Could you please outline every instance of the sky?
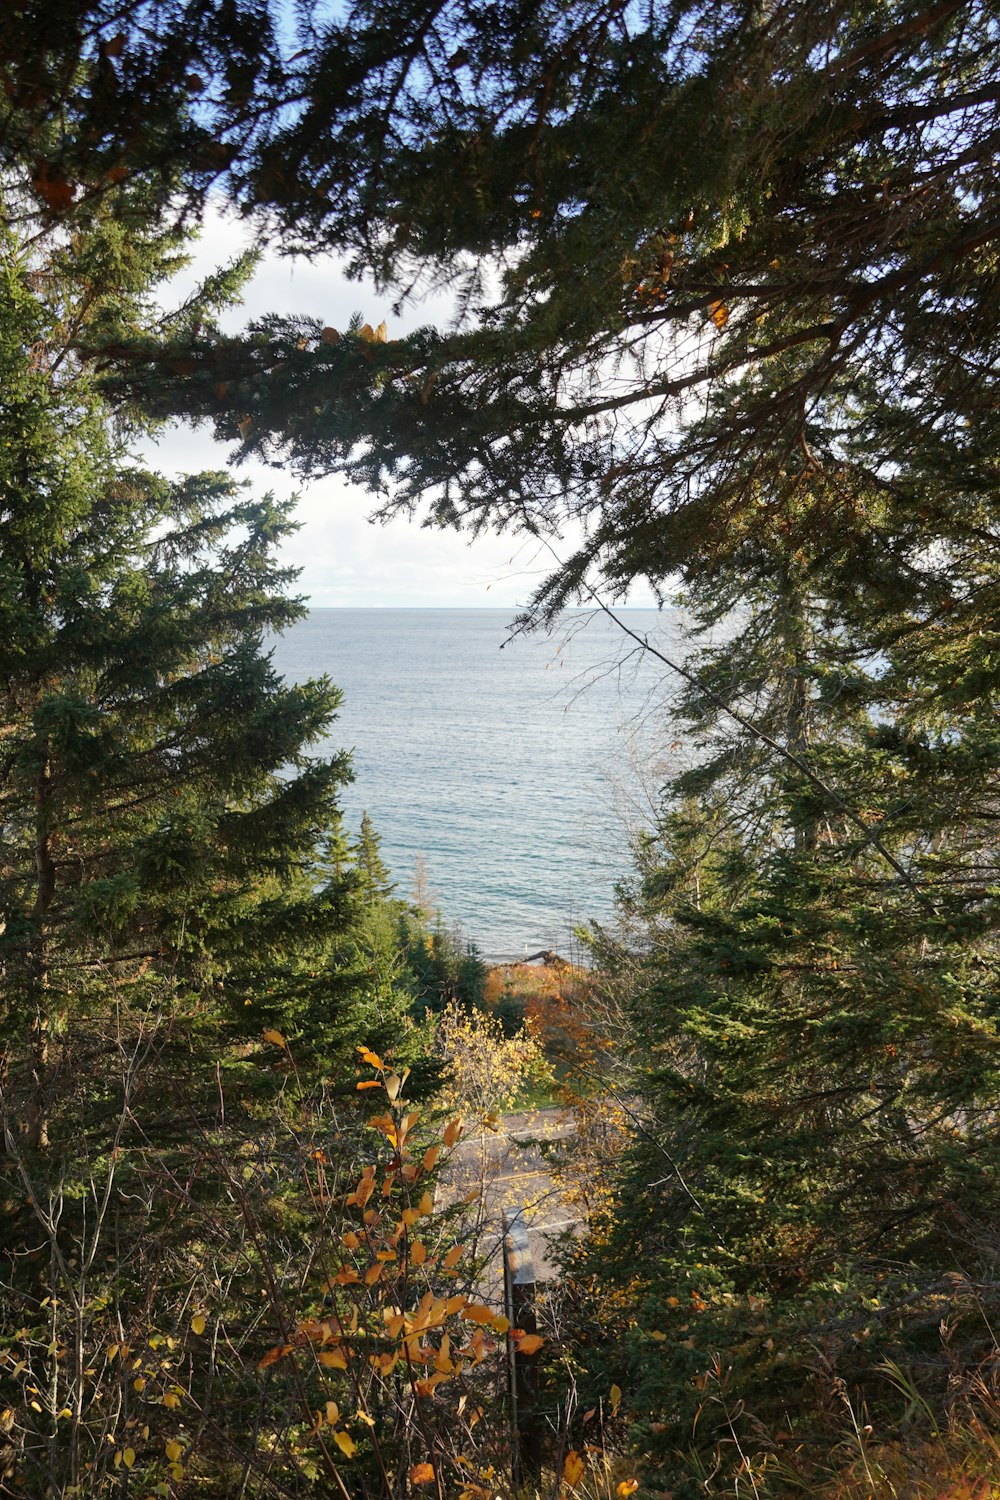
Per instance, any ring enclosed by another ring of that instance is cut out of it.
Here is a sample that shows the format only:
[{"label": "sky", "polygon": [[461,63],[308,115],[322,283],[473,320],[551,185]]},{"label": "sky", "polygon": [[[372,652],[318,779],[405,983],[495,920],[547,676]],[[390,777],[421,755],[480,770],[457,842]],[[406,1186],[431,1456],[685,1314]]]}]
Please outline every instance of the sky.
[{"label": "sky", "polygon": [[[553,557],[530,538],[486,535],[470,541],[463,533],[430,529],[400,517],[386,523],[371,523],[372,497],[336,476],[305,484],[279,469],[247,462],[236,473],[262,491],[271,490],[281,499],[297,493],[300,530],[283,546],[282,559],[301,570],[297,589],[316,607],[492,607],[515,611],[552,567]],[[335,257],[290,260],[271,253],[261,263],[241,308],[223,322],[232,329],[266,312],[312,315],[335,327],[343,327],[357,310],[375,327],[384,317],[396,332],[448,316],[446,303],[413,304],[402,319],[392,317],[388,298],[379,298],[372,288],[346,280]],[[226,466],[230,448],[215,442],[208,430],[177,426],[162,434],[148,455],[158,468],[168,474]],[[245,246],[247,230],[239,222],[213,214],[206,223],[192,266],[170,285],[169,300],[178,299],[199,276],[236,256]],[[636,594],[630,604],[652,605],[652,598]],[[572,551],[573,537],[566,539],[564,552]]]}]

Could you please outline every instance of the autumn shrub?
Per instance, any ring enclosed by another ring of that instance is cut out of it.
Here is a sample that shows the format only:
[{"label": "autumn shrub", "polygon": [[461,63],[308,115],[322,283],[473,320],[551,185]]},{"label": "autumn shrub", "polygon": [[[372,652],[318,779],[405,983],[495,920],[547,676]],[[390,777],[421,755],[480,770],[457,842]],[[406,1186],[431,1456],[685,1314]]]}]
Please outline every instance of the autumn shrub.
[{"label": "autumn shrub", "polygon": [[401,1496],[425,1485],[435,1494],[478,1500],[509,1492],[513,1441],[503,1407],[511,1346],[525,1359],[536,1355],[544,1340],[512,1326],[504,1314],[486,1305],[476,1290],[477,1268],[463,1239],[461,1212],[435,1208],[435,1184],[441,1156],[457,1144],[463,1128],[454,1117],[436,1138],[421,1131],[420,1113],[403,1096],[406,1080],[368,1050],[363,1058],[377,1076],[360,1081],[358,1090],[376,1089],[385,1105],[369,1122],[374,1149],[354,1180],[333,1191],[322,1175],[324,1162],[303,1162],[321,1235],[292,1316],[282,1319],[281,1340],[263,1354],[258,1367],[281,1384],[290,1413],[297,1405],[310,1419],[296,1424],[299,1461],[353,1495]]},{"label": "autumn shrub", "polygon": [[[462,1134],[456,1119],[436,1134],[421,1127],[420,1108],[403,1098],[405,1080],[366,1050],[358,1106],[379,1091],[383,1107],[374,1117],[317,1100],[261,1123],[259,1137],[224,1140],[191,1121],[192,1139],[182,1161],[113,1162],[87,1193],[86,1234],[70,1247],[60,1233],[58,1198],[33,1203],[41,1269],[50,1291],[20,1327],[6,1326],[1,1356],[18,1496],[235,1494],[284,1495],[315,1492],[396,1497],[421,1489],[478,1500],[509,1489],[511,1441],[503,1404],[512,1339],[529,1358],[543,1342],[512,1328],[475,1290],[477,1267],[466,1250],[460,1211],[435,1208],[438,1167]],[[288,1058],[286,1039],[272,1030],[268,1041],[279,1065]],[[128,1255],[119,1253],[128,1215]]]},{"label": "autumn shrub", "polygon": [[551,1072],[533,1026],[529,1023],[512,1036],[507,1036],[500,1021],[485,1011],[464,1009],[453,1002],[443,1011],[437,1026],[435,1046],[448,1071],[439,1098],[443,1108],[457,1110],[479,1128],[495,1128],[501,1115],[515,1107],[519,1097],[529,1085],[550,1083]]}]

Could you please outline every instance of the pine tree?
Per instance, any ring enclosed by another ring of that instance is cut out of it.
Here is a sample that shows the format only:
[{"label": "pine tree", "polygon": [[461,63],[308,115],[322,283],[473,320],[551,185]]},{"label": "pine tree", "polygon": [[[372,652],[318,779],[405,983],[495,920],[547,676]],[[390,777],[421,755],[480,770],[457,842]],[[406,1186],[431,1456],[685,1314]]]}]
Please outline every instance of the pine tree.
[{"label": "pine tree", "polygon": [[[612,1227],[594,1243],[594,1275],[629,1287],[638,1327],[616,1376],[654,1427],[643,1436],[657,1466],[690,1442],[704,1464],[763,1460],[778,1441],[793,1444],[803,1473],[823,1460],[847,1414],[838,1391],[861,1403],[876,1426],[894,1421],[898,1402],[886,1361],[904,1369],[941,1423],[956,1368],[972,1373],[990,1353],[1000,1282],[995,1235],[1000,1139],[992,1103],[998,1083],[995,722],[986,705],[943,690],[945,678],[969,681],[983,664],[966,622],[942,628],[912,606],[884,623],[876,658],[847,609],[817,595],[808,554],[736,544],[701,595],[703,618],[734,620],[727,640],[696,652],[686,710],[701,761],[673,783],[631,907],[648,931],[633,1008],[644,1122]],[[956,596],[978,614],[997,587],[993,559],[951,558]],[[757,734],[719,710],[724,685],[736,683]]]},{"label": "pine tree", "polygon": [[396,888],[381,854],[380,839],[366,810],[362,815],[357,843],[354,852],[355,864],[365,898],[372,904],[379,900],[385,901],[391,898]]},{"label": "pine tree", "polygon": [[[167,329],[210,319],[239,283],[242,269],[216,278],[172,319],[156,306],[161,284],[180,261],[181,240],[144,213],[136,194],[123,188],[73,229],[36,241],[8,227],[0,239],[0,862],[0,1102],[4,1135],[5,1227],[0,1262],[0,1341],[16,1414],[18,1494],[99,1493],[108,1453],[101,1430],[131,1431],[137,1387],[102,1377],[109,1342],[173,1338],[192,1288],[228,1284],[246,1260],[238,1216],[225,1213],[229,1156],[266,1148],[281,1106],[293,1122],[320,1073],[353,1094],[354,983],[324,968],[331,946],[353,919],[348,879],[315,880],[320,837],[336,831],[347,760],[310,751],[329,732],[338,697],[326,681],[289,686],[274,674],[264,639],[302,614],[275,550],[292,523],[288,506],[250,497],[225,475],[207,473],[171,481],[146,471],[132,454],[143,425],[108,405],[74,346],[85,328]],[[171,1401],[147,1412],[162,1450]]]}]

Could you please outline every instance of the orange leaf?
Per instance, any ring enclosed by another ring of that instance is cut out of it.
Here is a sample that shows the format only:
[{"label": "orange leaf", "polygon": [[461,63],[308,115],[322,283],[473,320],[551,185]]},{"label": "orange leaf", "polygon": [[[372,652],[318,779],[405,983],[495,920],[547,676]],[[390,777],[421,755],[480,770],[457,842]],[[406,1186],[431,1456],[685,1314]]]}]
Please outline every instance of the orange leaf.
[{"label": "orange leaf", "polygon": [[461,1120],[456,1118],[449,1122],[444,1131],[443,1135],[443,1139],[445,1146],[450,1147],[454,1145],[462,1134],[463,1128]]},{"label": "orange leaf", "polygon": [[563,1481],[571,1487],[577,1486],[585,1471],[585,1464],[579,1453],[574,1449],[567,1454],[563,1467]]},{"label": "orange leaf", "polygon": [[384,1064],[380,1057],[368,1048],[364,1046],[359,1046],[358,1050],[361,1055],[362,1061],[371,1066],[380,1070],[384,1069]]},{"label": "orange leaf", "polygon": [[616,1492],[621,1500],[627,1500],[639,1487],[639,1481],[633,1477],[632,1479],[621,1481],[616,1487]]},{"label": "orange leaf", "polygon": [[70,208],[74,200],[76,191],[74,186],[68,182],[60,167],[41,162],[37,168],[32,180],[34,189],[52,211],[57,212]]},{"label": "orange leaf", "polygon": [[425,1245],[419,1241],[415,1241],[410,1248],[410,1261],[413,1266],[419,1266],[423,1265],[427,1258],[427,1251]]},{"label": "orange leaf", "polygon": [[357,1090],[364,1090],[383,1086],[382,1085],[380,1080],[360,1081],[356,1086]]},{"label": "orange leaf", "polygon": [[516,1340],[518,1352],[525,1355],[530,1355],[537,1352],[544,1345],[544,1339],[540,1336],[536,1334],[527,1334]]},{"label": "orange leaf", "polygon": [[463,1253],[463,1246],[456,1244],[449,1250],[444,1258],[443,1265],[443,1269],[450,1270],[457,1264]]},{"label": "orange leaf", "polygon": [[462,1313],[463,1318],[483,1326],[492,1323],[495,1315],[489,1308],[481,1304],[468,1304]]},{"label": "orange leaf", "polygon": [[414,1485],[422,1485],[434,1482],[435,1474],[433,1466],[430,1462],[423,1462],[415,1465],[409,1470],[409,1478]]},{"label": "orange leaf", "polygon": [[709,304],[708,310],[711,320],[718,329],[724,328],[729,318],[729,310],[726,304],[720,300],[716,300]]},{"label": "orange leaf", "polygon": [[285,1038],[281,1032],[272,1028],[264,1029],[263,1035],[263,1039],[281,1048],[285,1048],[286,1044]]}]

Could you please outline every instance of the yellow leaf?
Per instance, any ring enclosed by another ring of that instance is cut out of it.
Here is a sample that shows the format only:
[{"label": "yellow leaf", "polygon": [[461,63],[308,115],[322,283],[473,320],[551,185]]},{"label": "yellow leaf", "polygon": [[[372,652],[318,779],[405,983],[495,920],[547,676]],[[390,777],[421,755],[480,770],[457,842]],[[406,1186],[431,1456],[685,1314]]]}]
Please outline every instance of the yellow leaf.
[{"label": "yellow leaf", "polygon": [[191,1319],[191,1328],[194,1334],[200,1335],[204,1332],[206,1325],[206,1320],[203,1314],[198,1313]]},{"label": "yellow leaf", "polygon": [[344,1431],[339,1431],[334,1433],[334,1439],[338,1447],[345,1456],[349,1458],[353,1457],[356,1450],[356,1446],[348,1433]]},{"label": "yellow leaf", "polygon": [[399,1094],[402,1084],[401,1078],[394,1071],[387,1074],[384,1082],[386,1091],[390,1100],[395,1100]]},{"label": "yellow leaf", "polygon": [[621,1388],[616,1384],[612,1384],[610,1391],[610,1401],[612,1413],[616,1414],[621,1400],[622,1394]]},{"label": "yellow leaf", "polygon": [[364,342],[371,342],[375,341],[375,333],[370,324],[365,322],[358,331],[358,335]]},{"label": "yellow leaf", "polygon": [[173,1392],[166,1392],[162,1399],[164,1405],[169,1409],[175,1409],[179,1407],[181,1403],[177,1394]]},{"label": "yellow leaf", "polygon": [[708,310],[711,320],[718,329],[724,328],[729,318],[729,310],[726,304],[720,300],[716,300],[709,304]]},{"label": "yellow leaf", "polygon": [[263,1033],[263,1039],[283,1049],[286,1044],[283,1034],[279,1031],[273,1028],[266,1028]]},{"label": "yellow leaf", "polygon": [[410,1469],[409,1474],[410,1481],[416,1486],[433,1483],[435,1478],[435,1472],[432,1464],[428,1462],[423,1462],[415,1465]]},{"label": "yellow leaf", "polygon": [[563,1466],[563,1481],[571,1487],[577,1486],[585,1471],[585,1464],[579,1453],[574,1449],[567,1454]]},{"label": "yellow leaf", "polygon": [[619,1482],[616,1488],[616,1492],[621,1500],[627,1500],[639,1487],[639,1481],[634,1478]]},{"label": "yellow leaf", "polygon": [[146,1386],[146,1379],[139,1377],[133,1381],[133,1387],[137,1393],[142,1393]]},{"label": "yellow leaf", "polygon": [[380,1057],[368,1048],[364,1046],[359,1046],[358,1050],[361,1055],[361,1060],[367,1064],[380,1070],[384,1070],[384,1064]]},{"label": "yellow leaf", "polygon": [[650,1337],[656,1341],[666,1341],[667,1336],[662,1330],[650,1330]]},{"label": "yellow leaf", "polygon": [[319,1363],[326,1368],[342,1370],[347,1370],[347,1361],[346,1354],[341,1350],[322,1351],[318,1356]]},{"label": "yellow leaf", "polygon": [[329,1426],[335,1427],[339,1419],[339,1408],[336,1403],[332,1401],[327,1401],[325,1408],[325,1420]]},{"label": "yellow leaf", "polygon": [[492,1327],[494,1331],[500,1335],[507,1333],[511,1326],[509,1320],[504,1316],[498,1316],[493,1319]]},{"label": "yellow leaf", "polygon": [[374,332],[374,342],[387,342],[387,323],[383,320],[377,327]]},{"label": "yellow leaf", "polygon": [[427,1251],[425,1245],[419,1241],[415,1241],[410,1248],[410,1263],[415,1266],[420,1266],[424,1264],[427,1258]]},{"label": "yellow leaf", "polygon": [[484,1326],[493,1322],[494,1315],[491,1309],[481,1304],[468,1304],[462,1314],[463,1318]]},{"label": "yellow leaf", "polygon": [[180,1462],[169,1465],[169,1470],[171,1477],[178,1481],[182,1480],[184,1473],[183,1465]]},{"label": "yellow leaf", "polygon": [[429,1216],[433,1211],[433,1200],[429,1191],[425,1191],[418,1206],[420,1215]]},{"label": "yellow leaf", "polygon": [[134,1448],[128,1447],[123,1451],[122,1460],[127,1469],[133,1468],[136,1460],[136,1454]]},{"label": "yellow leaf", "polygon": [[167,1458],[170,1462],[175,1462],[180,1459],[183,1451],[182,1444],[173,1439],[166,1441],[165,1450]]}]

